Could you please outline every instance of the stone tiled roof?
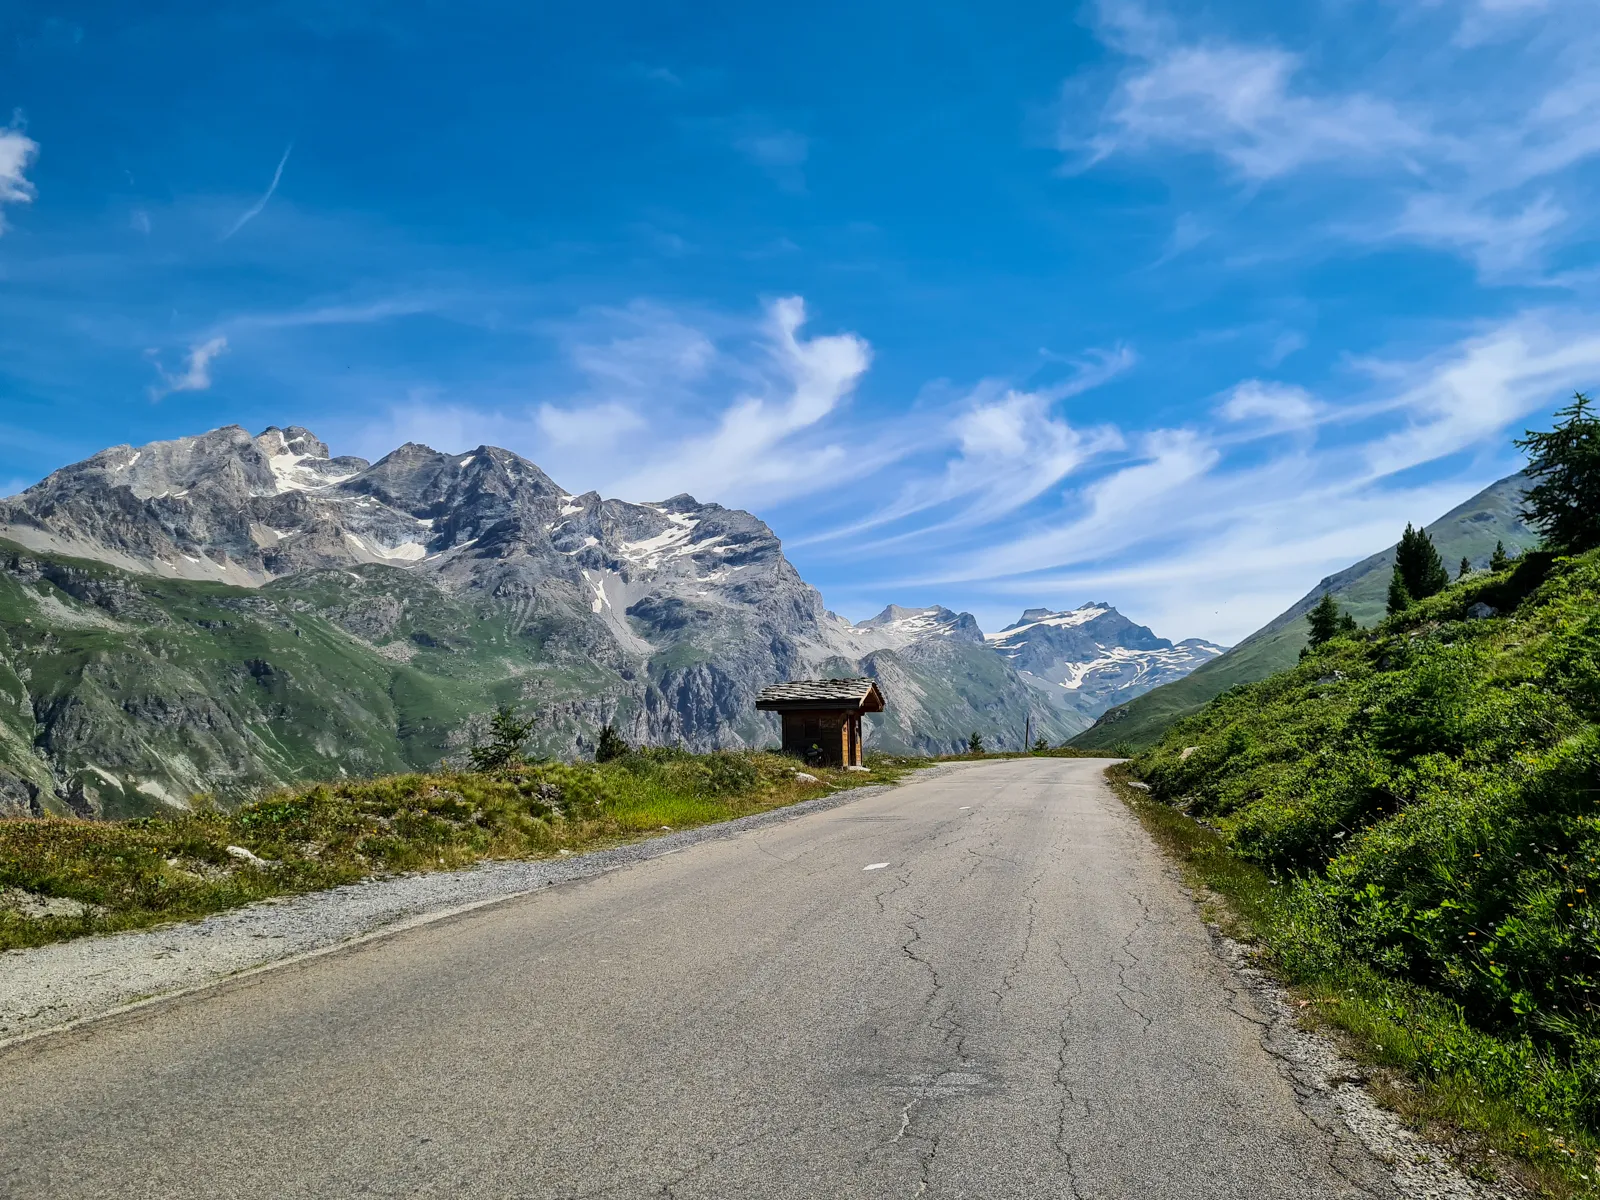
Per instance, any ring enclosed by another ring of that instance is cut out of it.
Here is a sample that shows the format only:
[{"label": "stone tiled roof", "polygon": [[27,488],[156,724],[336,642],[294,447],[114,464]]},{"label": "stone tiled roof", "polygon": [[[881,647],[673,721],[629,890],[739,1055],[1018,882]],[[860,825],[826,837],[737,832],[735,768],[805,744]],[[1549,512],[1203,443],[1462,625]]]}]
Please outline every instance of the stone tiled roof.
[{"label": "stone tiled roof", "polygon": [[761,709],[774,709],[790,707],[857,707],[877,702],[869,711],[881,711],[882,698],[872,679],[863,677],[819,680],[797,680],[769,686],[760,691],[756,706]]}]

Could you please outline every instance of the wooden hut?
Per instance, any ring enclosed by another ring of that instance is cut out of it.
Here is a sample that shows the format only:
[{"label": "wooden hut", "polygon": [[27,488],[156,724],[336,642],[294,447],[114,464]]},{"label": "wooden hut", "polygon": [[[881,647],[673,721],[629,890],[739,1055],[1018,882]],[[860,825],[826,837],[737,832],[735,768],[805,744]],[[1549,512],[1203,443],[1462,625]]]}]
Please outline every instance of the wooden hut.
[{"label": "wooden hut", "polygon": [[885,711],[884,698],[873,680],[866,678],[791,681],[763,688],[757,700],[756,709],[782,714],[782,750],[819,766],[862,766],[862,714]]}]

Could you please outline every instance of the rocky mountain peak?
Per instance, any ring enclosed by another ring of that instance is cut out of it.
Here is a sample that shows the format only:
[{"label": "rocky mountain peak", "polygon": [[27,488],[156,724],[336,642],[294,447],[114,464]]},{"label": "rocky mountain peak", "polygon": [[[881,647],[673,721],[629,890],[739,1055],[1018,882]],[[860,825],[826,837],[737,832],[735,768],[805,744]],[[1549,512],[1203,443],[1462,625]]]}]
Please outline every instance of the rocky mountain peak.
[{"label": "rocky mountain peak", "polygon": [[874,617],[852,625],[833,614],[827,614],[837,624],[833,631],[834,641],[841,651],[859,655],[880,649],[901,648],[926,639],[944,639],[983,644],[983,635],[971,613],[958,613],[941,605],[914,608],[890,604]]},{"label": "rocky mountain peak", "polygon": [[1082,715],[1093,719],[1110,706],[1185,674],[1224,650],[1197,638],[1177,645],[1127,618],[1106,601],[1091,601],[1071,610],[1029,608],[1012,624],[985,639],[988,645],[1022,675],[1025,681]]},{"label": "rocky mountain peak", "polygon": [[[331,456],[328,446],[308,430],[299,426],[290,426],[285,429],[270,426],[254,439],[258,446],[281,455],[296,455],[304,458],[327,459]],[[272,449],[274,437],[277,443],[276,450]]]}]

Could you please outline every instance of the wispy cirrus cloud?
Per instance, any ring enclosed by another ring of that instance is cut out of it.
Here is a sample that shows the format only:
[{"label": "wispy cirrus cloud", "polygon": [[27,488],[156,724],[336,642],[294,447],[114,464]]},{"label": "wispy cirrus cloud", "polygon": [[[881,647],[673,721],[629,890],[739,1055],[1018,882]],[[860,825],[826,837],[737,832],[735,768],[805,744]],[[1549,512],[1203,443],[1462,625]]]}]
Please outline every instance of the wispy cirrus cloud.
[{"label": "wispy cirrus cloud", "polygon": [[245,210],[237,219],[221,236],[220,241],[228,241],[247,224],[261,214],[274,195],[282,178],[284,170],[293,148],[292,141],[285,149],[274,171],[268,187],[259,200]]},{"label": "wispy cirrus cloud", "polygon": [[1072,130],[1063,130],[1062,149],[1087,152],[1090,164],[1120,153],[1141,152],[1159,146],[1216,154],[1246,180],[1267,180],[1318,164],[1383,160],[1421,147],[1429,137],[1391,103],[1367,94],[1316,93],[1300,85],[1301,59],[1281,49],[1220,42],[1172,44],[1141,23],[1131,38],[1124,10],[1119,40],[1139,64],[1124,73],[1104,113],[1099,128],[1080,141]]},{"label": "wispy cirrus cloud", "polygon": [[[1536,410],[1600,377],[1600,340],[1592,320],[1557,311],[1533,310],[1481,328],[1422,358],[1353,362],[1357,372],[1343,394],[1316,394],[1298,385],[1248,378],[1234,387],[1211,409],[1214,422],[1142,431],[1121,429],[1100,459],[1085,459],[1066,476],[1063,501],[1020,521],[1008,513],[952,540],[935,560],[868,544],[864,555],[900,577],[889,589],[926,594],[953,587],[975,587],[997,597],[1026,596],[1035,604],[1059,593],[1062,603],[1114,588],[1124,609],[1167,628],[1177,626],[1228,642],[1257,627],[1323,576],[1391,541],[1405,520],[1427,522],[1515,466],[1508,442]],[[1020,470],[1010,482],[1025,488],[1027,475]],[[1415,469],[1432,464],[1420,483]]]},{"label": "wispy cirrus cloud", "polygon": [[[413,438],[453,450],[500,443],[539,462],[565,486],[643,501],[682,492],[756,510],[784,532],[794,514],[805,514],[789,546],[807,562],[828,564],[881,605],[885,596],[961,594],[1035,603],[1076,603],[1102,589],[1135,615],[1227,642],[1258,626],[1320,577],[1388,542],[1405,520],[1427,521],[1511,467],[1508,439],[1532,411],[1600,375],[1600,339],[1582,319],[1536,309],[1474,330],[1421,357],[1350,360],[1338,389],[1249,376],[1219,394],[1181,398],[1182,424],[1142,426],[1094,391],[1126,386],[1139,358],[1125,345],[1078,354],[1066,376],[1048,388],[988,379],[964,391],[933,388],[910,409],[890,417],[851,404],[871,372],[874,349],[854,331],[813,332],[806,302],[789,296],[748,317],[644,303],[586,311],[565,324],[549,326],[578,386],[516,394],[489,406],[419,391],[391,409],[388,424],[372,424],[373,451]],[[1414,469],[1434,464],[1420,484]]]},{"label": "wispy cirrus cloud", "polygon": [[1379,63],[1325,80],[1305,54],[1269,41],[1199,30],[1135,0],[1101,0],[1096,31],[1122,63],[1099,111],[1065,104],[1057,143],[1079,170],[1115,159],[1148,161],[1172,152],[1219,159],[1240,186],[1256,191],[1270,184],[1289,197],[1297,179],[1315,174],[1362,181],[1329,230],[1359,243],[1410,242],[1465,256],[1490,280],[1539,270],[1553,246],[1577,235],[1576,196],[1584,193],[1570,172],[1600,153],[1600,85],[1592,80],[1600,38],[1589,6],[1552,0],[1547,5],[1494,0],[1460,5],[1455,55],[1469,55],[1491,28],[1508,46],[1486,79],[1481,61],[1419,68],[1397,79]]},{"label": "wispy cirrus cloud", "polygon": [[710,494],[761,491],[775,498],[802,492],[836,476],[850,456],[847,442],[833,431],[818,427],[853,391],[872,359],[867,341],[852,333],[807,336],[802,332],[808,318],[802,297],[788,297],[771,303],[762,326],[762,361],[747,364],[759,373],[759,388],[740,395],[719,413],[712,428],[685,436],[654,462],[623,477],[617,487],[630,494],[666,494],[680,480],[693,479]]},{"label": "wispy cirrus cloud", "polygon": [[1497,438],[1523,418],[1569,390],[1593,389],[1593,381],[1600,378],[1600,334],[1590,318],[1537,310],[1496,325],[1416,364],[1366,363],[1367,369],[1388,383],[1391,394],[1386,403],[1405,423],[1362,447],[1367,477],[1384,477],[1461,452]]},{"label": "wispy cirrus cloud", "polygon": [[951,530],[979,528],[1029,505],[1090,461],[1123,446],[1122,434],[1110,424],[1075,425],[1060,412],[1061,402],[1098,388],[1133,368],[1138,358],[1130,347],[1119,345],[1063,360],[1073,368],[1071,376],[1050,387],[1026,389],[995,380],[984,380],[954,404],[922,415],[922,437],[899,434],[903,458],[921,460],[892,497],[845,524],[809,535],[802,544],[813,545],[847,540],[859,551],[945,539]]},{"label": "wispy cirrus cloud", "polygon": [[557,340],[572,380],[535,389],[505,388],[496,403],[465,402],[427,390],[414,390],[364,433],[364,449],[386,449],[397,438],[412,438],[454,450],[492,441],[541,461],[562,483],[635,499],[657,499],[683,491],[759,508],[824,489],[850,472],[863,472],[906,451],[898,438],[862,437],[859,425],[833,422],[871,363],[871,347],[855,333],[810,334],[804,299],[789,297],[770,302],[756,319],[678,310],[647,301],[585,311],[571,320],[541,326]]}]

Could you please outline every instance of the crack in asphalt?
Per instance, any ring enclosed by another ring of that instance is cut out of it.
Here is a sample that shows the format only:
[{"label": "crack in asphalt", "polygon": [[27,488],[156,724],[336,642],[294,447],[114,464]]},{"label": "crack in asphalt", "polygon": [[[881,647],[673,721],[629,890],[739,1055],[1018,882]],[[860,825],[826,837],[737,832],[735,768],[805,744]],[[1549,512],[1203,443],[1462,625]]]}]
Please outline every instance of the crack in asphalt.
[{"label": "crack in asphalt", "polygon": [[1046,876],[1047,872],[1041,871],[1032,878],[1026,888],[1024,895],[1028,905],[1023,947],[1001,978],[1000,987],[994,990],[997,1007],[1003,1006],[1006,996],[1014,986],[1014,982],[1028,958],[1035,933],[1039,903],[1036,889]]},{"label": "crack in asphalt", "polygon": [[911,873],[910,868],[904,870],[891,876],[895,881],[895,886],[889,887],[875,894],[874,899],[880,915],[887,915],[886,899],[895,893],[902,890],[910,885]]},{"label": "crack in asphalt", "polygon": [[903,924],[909,935],[900,948],[903,954],[912,961],[918,964],[928,972],[931,980],[931,988],[924,1002],[924,1008],[931,1007],[943,986],[937,968],[929,961],[916,952],[912,947],[923,939],[916,925],[926,919],[922,914],[913,911],[909,913],[911,919]]},{"label": "crack in asphalt", "polygon": [[930,1138],[928,1152],[922,1156],[921,1165],[921,1177],[913,1196],[919,1196],[927,1193],[930,1185],[933,1161],[938,1151],[940,1135],[935,1134]]},{"label": "crack in asphalt", "polygon": [[[1133,893],[1128,893],[1140,908],[1140,915],[1124,939],[1119,956],[1113,955],[1110,959],[1111,965],[1115,967],[1117,978],[1117,999],[1124,1009],[1138,1017],[1147,1031],[1153,1023],[1152,1019],[1130,1000],[1129,996],[1139,996],[1143,994],[1127,982],[1126,972],[1142,963],[1142,957],[1132,951],[1132,942],[1150,921],[1150,909],[1145,899]],[[1125,963],[1122,958],[1132,960]]]},{"label": "crack in asphalt", "polygon": [[1070,1041],[1069,1028],[1072,1017],[1072,1005],[1085,993],[1080,978],[1068,959],[1064,945],[1060,939],[1054,939],[1057,957],[1072,983],[1073,991],[1065,1000],[1062,1018],[1058,1026],[1059,1043],[1057,1057],[1057,1068],[1053,1081],[1062,1093],[1056,1116],[1056,1129],[1053,1146],[1064,1162],[1072,1195],[1077,1200],[1084,1200],[1077,1169],[1076,1157],[1067,1144],[1068,1110],[1081,1107],[1083,1119],[1087,1120],[1092,1114],[1088,1102],[1077,1097],[1071,1085],[1069,1065],[1067,1059]]}]

